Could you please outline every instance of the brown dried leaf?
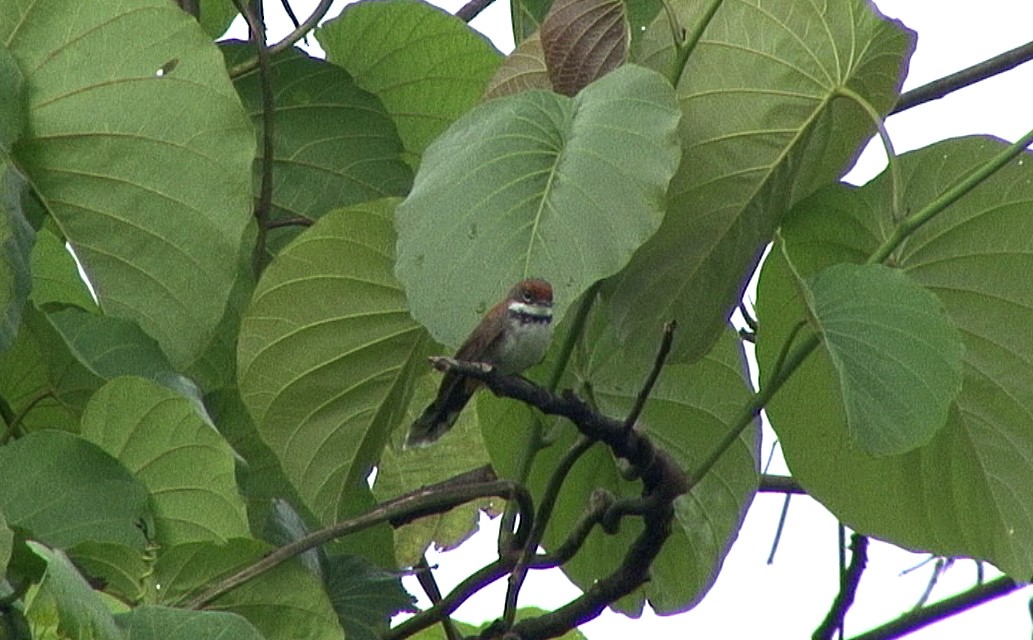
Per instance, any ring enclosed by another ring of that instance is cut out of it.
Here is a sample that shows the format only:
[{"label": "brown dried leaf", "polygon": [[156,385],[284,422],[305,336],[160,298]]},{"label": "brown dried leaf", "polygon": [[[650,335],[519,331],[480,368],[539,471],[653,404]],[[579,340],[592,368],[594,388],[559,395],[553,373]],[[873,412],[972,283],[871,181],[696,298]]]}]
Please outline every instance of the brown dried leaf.
[{"label": "brown dried leaf", "polygon": [[540,29],[542,46],[549,76],[553,89],[560,94],[572,96],[588,84],[623,64],[626,59],[630,40],[628,23],[623,2],[619,0],[557,0],[543,21]]}]

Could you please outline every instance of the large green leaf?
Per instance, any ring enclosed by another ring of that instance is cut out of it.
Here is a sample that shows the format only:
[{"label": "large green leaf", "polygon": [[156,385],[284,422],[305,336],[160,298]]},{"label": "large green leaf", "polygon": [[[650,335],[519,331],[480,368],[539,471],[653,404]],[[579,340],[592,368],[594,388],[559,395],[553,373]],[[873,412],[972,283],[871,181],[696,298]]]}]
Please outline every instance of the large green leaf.
[{"label": "large green leaf", "polygon": [[125,375],[139,376],[168,385],[178,384],[179,378],[154,339],[143,332],[135,322],[118,318],[85,312],[81,308],[71,307],[47,314],[49,322],[63,339],[69,350],[83,366],[95,375],[106,380]]},{"label": "large green leaf", "polygon": [[[0,161],[0,354],[14,343],[20,321],[22,307],[28,297],[32,281],[30,270],[30,256],[35,236],[21,210],[20,203],[25,181],[9,164]],[[0,112],[0,121],[4,117]]]},{"label": "large green leaf", "polygon": [[61,431],[40,431],[20,438],[0,449],[0,508],[10,525],[23,529],[33,538],[55,546],[66,547],[87,540],[113,542],[139,549],[145,544],[141,525],[147,527],[149,520],[146,489],[116,460],[95,445],[79,437]]},{"label": "large green leaf", "polygon": [[74,259],[62,240],[47,225],[40,229],[37,233],[30,260],[32,275],[32,285],[31,298],[36,307],[41,309],[52,303],[63,306],[72,305],[86,310],[95,311],[97,306],[79,272]]},{"label": "large green leaf", "polygon": [[27,106],[24,87],[24,77],[16,61],[8,49],[4,46],[0,46],[0,86],[3,90],[0,94],[0,166],[10,156],[13,144],[23,133],[27,120]]},{"label": "large green leaf", "polygon": [[394,201],[381,201],[328,213],[276,256],[264,273],[242,322],[238,355],[240,392],[260,435],[280,461],[281,467],[309,509],[325,524],[336,520],[346,509],[347,497],[375,464],[391,430],[399,423],[416,373],[422,371],[426,334],[409,316],[403,292],[392,274],[395,235],[390,221]]},{"label": "large green leaf", "polygon": [[679,116],[670,85],[658,73],[627,65],[592,84],[572,99],[542,91],[529,91],[485,103],[463,117],[429,148],[410,195],[398,208],[398,275],[405,285],[412,312],[444,345],[457,346],[486,310],[514,281],[534,275],[551,280],[556,294],[556,317],[594,282],[620,270],[638,247],[656,231],[662,219],[665,189],[679,162],[675,131]]},{"label": "large green leaf", "polygon": [[13,546],[13,532],[8,528],[6,519],[2,510],[0,510],[0,575],[6,575],[7,564],[10,559]]},{"label": "large green leaf", "polygon": [[95,583],[102,582],[105,593],[118,597],[125,602],[134,603],[144,599],[146,592],[145,582],[151,574],[153,559],[149,553],[154,550],[153,542],[143,551],[114,543],[106,542],[84,541],[67,550],[74,564]]},{"label": "large green leaf", "polygon": [[414,611],[413,598],[403,587],[398,572],[387,572],[359,556],[337,556],[328,558],[324,582],[331,601],[349,640],[379,640],[388,629],[392,616],[403,611]]},{"label": "large green leaf", "polygon": [[211,424],[200,415],[194,403],[174,392],[142,378],[123,377],[112,380],[94,394],[83,416],[82,434],[122,462],[148,488],[156,526],[154,540],[165,547],[187,542],[210,541],[222,542],[229,538],[249,536],[244,504],[235,483],[233,451]]},{"label": "large green leaf", "polygon": [[30,304],[22,309],[22,321],[17,338],[9,350],[0,354],[0,371],[5,372],[0,378],[0,394],[18,417],[17,428],[23,432],[44,428],[58,428],[76,432],[79,428],[81,412],[92,393],[103,384],[103,380],[83,366],[71,352],[61,335],[51,323],[47,315]]},{"label": "large green leaf", "polygon": [[[343,633],[327,595],[317,578],[298,561],[287,561],[235,588],[207,605],[205,609],[235,613],[243,616],[267,638],[304,638],[308,640],[342,640]],[[159,604],[176,605],[210,584],[258,560],[270,551],[270,546],[255,540],[235,539],[224,545],[209,543],[194,543],[177,546],[162,553],[155,567],[154,580],[161,588],[157,595]]]},{"label": "large green leaf", "polygon": [[219,322],[237,272],[237,257],[251,210],[251,163],[254,156],[254,132],[225,73],[222,57],[190,16],[164,0],[130,0],[118,3],[87,3],[69,13],[63,0],[24,3],[5,0],[9,10],[0,12],[0,33],[26,77],[30,132],[15,145],[14,160],[27,173],[38,195],[76,251],[106,313],[134,320],[156,340],[178,368],[195,360]]},{"label": "large green leaf", "polygon": [[32,551],[46,562],[47,568],[42,582],[26,598],[25,616],[40,637],[67,638],[71,640],[121,640],[125,638],[116,625],[113,616],[99,594],[94,591],[60,549],[51,549],[34,541],[27,541]]},{"label": "large green leaf", "polygon": [[900,454],[928,442],[946,421],[949,407],[961,388],[963,343],[956,329],[947,318],[938,298],[900,272],[880,265],[838,264],[819,272],[806,283],[805,296],[810,316],[836,371],[850,434],[865,450],[874,455]]},{"label": "large green leaf", "polygon": [[[650,583],[618,604],[620,610],[637,615],[646,599],[660,613],[682,612],[700,601],[714,582],[756,490],[759,449],[759,428],[750,426],[690,493],[677,499],[672,534],[652,566]],[[693,472],[724,436],[749,399],[741,348],[734,334],[729,330],[711,353],[694,365],[666,365],[640,419],[640,426],[688,472]],[[620,418],[629,411],[650,368],[652,354],[637,356],[622,349],[612,335],[612,330],[597,319],[595,330],[587,337],[588,348],[575,364],[577,376],[605,414]],[[571,469],[542,543],[548,550],[561,544],[587,508],[593,492],[605,488],[620,497],[641,495],[641,483],[624,480],[610,451],[597,444]],[[508,400],[500,400],[485,394],[478,399],[478,410],[495,467],[502,475],[513,475],[528,416],[521,404]],[[626,522],[615,536],[595,529],[574,559],[562,566],[567,575],[584,590],[615,569],[642,527],[638,523]],[[577,434],[568,424],[562,426],[555,444],[537,454],[528,484],[538,500],[550,475]]]},{"label": "large green leaf", "polygon": [[344,68],[353,76],[358,86],[378,96],[394,119],[411,164],[415,166],[429,143],[479,100],[487,83],[501,60],[501,55],[484,37],[457,18],[429,4],[408,0],[361,2],[348,5],[337,19],[328,22],[316,32],[316,37],[326,52],[328,60]]},{"label": "large green leaf", "polygon": [[[274,155],[272,218],[299,218],[313,220],[332,209],[388,196],[400,196],[406,194],[412,182],[411,169],[401,160],[402,144],[394,125],[378,98],[357,85],[346,71],[325,61],[312,58],[294,48],[272,57],[270,65],[275,107],[273,133]],[[258,70],[235,79],[234,84],[258,131],[262,135],[263,109]],[[240,43],[222,45],[229,63],[255,55],[253,45]],[[261,147],[255,164],[257,190],[263,161]]]},{"label": "large green leaf", "polygon": [[[767,409],[794,477],[850,527],[910,548],[951,556],[964,555],[991,561],[1007,573],[1025,579],[1033,573],[1033,494],[1015,488],[1024,487],[1033,473],[1033,343],[1028,320],[1033,310],[1033,284],[1027,276],[1033,269],[1033,162],[1028,154],[1003,169],[920,229],[891,257],[892,263],[941,300],[951,321],[959,328],[965,346],[962,388],[944,426],[928,444],[906,454],[877,458],[867,455],[847,434],[846,416],[829,359],[820,352],[811,356],[781,389]],[[783,236],[794,265],[804,277],[838,261],[861,262],[892,232],[891,178],[884,174],[862,189],[833,187],[802,203],[784,225]],[[901,157],[903,211],[918,211],[948,187],[1004,148],[1001,142],[983,137],[947,141]],[[764,266],[758,292],[758,359],[766,381],[783,341],[804,313],[780,252],[775,250]]]},{"label": "large green leaf", "polygon": [[115,622],[128,638],[135,640],[264,640],[264,636],[247,620],[238,614],[214,611],[195,611],[151,605],[142,605],[115,617]]},{"label": "large green leaf", "polygon": [[[608,302],[621,339],[633,350],[649,349],[643,345],[663,323],[674,317],[683,328],[674,355],[687,358],[702,356],[719,335],[730,312],[735,308],[765,244],[790,204],[844,173],[875,128],[868,116],[857,104],[836,94],[842,87],[854,92],[883,114],[895,103],[914,37],[898,24],[882,19],[867,0],[815,3],[785,2],[781,0],[729,0],[723,2],[692,54],[676,88],[683,115],[679,132],[683,152],[680,167],[668,191],[667,215],[659,232],[636,253]],[[662,11],[651,26],[650,41],[642,44],[638,61],[669,74],[674,57],[667,15]],[[673,3],[685,25],[694,25],[711,0],[677,0]]]}]

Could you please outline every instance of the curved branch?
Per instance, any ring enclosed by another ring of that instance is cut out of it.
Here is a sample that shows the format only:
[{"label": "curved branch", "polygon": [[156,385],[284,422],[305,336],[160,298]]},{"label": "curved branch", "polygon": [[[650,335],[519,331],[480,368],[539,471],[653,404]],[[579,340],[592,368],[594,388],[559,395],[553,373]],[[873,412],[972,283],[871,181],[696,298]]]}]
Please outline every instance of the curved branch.
[{"label": "curved branch", "polygon": [[352,534],[386,521],[396,528],[424,516],[445,512],[464,503],[484,497],[495,496],[517,502],[520,514],[517,537],[522,540],[526,540],[533,517],[533,505],[530,495],[525,488],[511,481],[495,481],[456,486],[430,486],[381,504],[367,514],[337,523],[307,535],[293,542],[278,548],[254,563],[225,578],[186,603],[185,607],[189,609],[200,609],[220,596],[271,569],[285,561],[337,538]]},{"label": "curved branch", "polygon": [[[629,504],[617,502],[606,509],[600,521],[608,521],[610,512],[616,517],[630,513],[642,516],[643,528],[615,570],[595,583],[582,595],[551,613],[517,622],[506,632],[507,636],[527,640],[557,636],[598,615],[608,605],[633,591],[649,579],[650,566],[670,534],[674,499],[690,490],[690,483],[685,473],[667,452],[657,447],[648,436],[635,429],[626,429],[623,421],[599,414],[584,401],[568,391],[558,397],[527,379],[502,375],[488,365],[459,361],[449,358],[430,358],[435,367],[482,381],[497,395],[518,400],[537,408],[546,414],[568,418],[587,439],[603,442],[617,457],[626,459],[643,483],[642,497]],[[589,529],[600,515],[579,528],[579,534]]]}]

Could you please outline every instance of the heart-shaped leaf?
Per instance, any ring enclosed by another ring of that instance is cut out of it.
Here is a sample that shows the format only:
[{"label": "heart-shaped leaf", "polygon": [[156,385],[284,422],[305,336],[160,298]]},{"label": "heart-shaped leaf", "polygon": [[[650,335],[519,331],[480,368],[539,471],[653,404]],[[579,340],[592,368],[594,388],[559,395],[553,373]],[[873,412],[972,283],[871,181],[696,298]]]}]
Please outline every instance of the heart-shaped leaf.
[{"label": "heart-shaped leaf", "polygon": [[838,264],[823,270],[806,282],[806,300],[813,320],[836,371],[850,434],[865,450],[874,455],[889,455],[903,453],[928,442],[947,421],[948,410],[961,388],[963,344],[957,330],[945,315],[942,304],[936,296],[907,277],[903,272],[878,265]]},{"label": "heart-shaped leaf", "polygon": [[[892,256],[894,265],[939,299],[965,343],[962,389],[949,410],[947,422],[927,444],[904,454],[874,458],[850,437],[832,362],[823,352],[813,354],[787,381],[766,408],[792,473],[802,485],[850,527],[907,547],[949,556],[966,556],[988,560],[1012,576],[1033,576],[1033,493],[1019,490],[1033,474],[1033,338],[1028,321],[1033,312],[1033,216],[1033,158],[1024,154],[916,231]],[[824,190],[800,204],[782,227],[786,251],[804,278],[834,263],[864,261],[894,230],[891,177],[884,174],[859,190],[841,186]],[[949,140],[900,157],[903,210],[917,211],[1006,147],[1001,141],[983,138]],[[778,357],[782,343],[805,313],[780,250],[772,252],[764,266],[758,291],[758,353],[763,385]]]},{"label": "heart-shaped leaf", "polygon": [[345,502],[376,462],[391,430],[399,423],[416,373],[423,371],[426,334],[410,317],[403,292],[392,273],[395,236],[390,220],[394,201],[381,201],[328,213],[281,251],[265,271],[242,321],[238,354],[240,393],[260,435],[279,460],[281,467],[309,509],[324,523],[334,522],[345,511]]},{"label": "heart-shaped leaf", "polygon": [[427,150],[410,196],[398,207],[398,275],[404,284],[414,317],[427,326],[438,341],[450,346],[457,346],[482,315],[514,282],[531,275],[551,280],[556,296],[555,317],[594,282],[618,271],[661,223],[666,185],[677,167],[678,151],[674,134],[679,116],[671,87],[658,73],[627,65],[598,80],[572,99],[541,91],[529,91],[484,103],[459,120]]}]

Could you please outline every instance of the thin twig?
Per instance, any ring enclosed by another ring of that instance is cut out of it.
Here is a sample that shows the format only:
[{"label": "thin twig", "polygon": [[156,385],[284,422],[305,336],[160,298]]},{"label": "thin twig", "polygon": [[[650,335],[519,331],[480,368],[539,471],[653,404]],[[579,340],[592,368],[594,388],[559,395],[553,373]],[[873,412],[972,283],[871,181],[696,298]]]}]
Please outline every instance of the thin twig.
[{"label": "thin twig", "polygon": [[664,325],[662,340],[651,371],[639,393],[635,404],[626,418],[624,425],[625,429],[633,428],[638,419],[666,361],[672,346],[674,332],[677,327],[676,320],[671,320]]},{"label": "thin twig", "polygon": [[806,494],[806,491],[790,476],[783,476],[771,474],[761,474],[758,491],[768,493],[801,494]]},{"label": "thin twig", "polygon": [[289,0],[281,0],[281,5],[295,29],[297,29],[301,26],[296,15],[293,10],[290,4]]},{"label": "thin twig", "polygon": [[851,537],[851,545],[852,555],[850,563],[843,575],[841,582],[841,589],[834,602],[827,616],[812,636],[814,640],[831,640],[837,629],[841,629],[846,613],[854,601],[859,583],[867,562],[867,550],[868,538],[855,532]]},{"label": "thin twig", "polygon": [[314,224],[313,220],[309,218],[300,216],[295,216],[295,217],[275,219],[267,221],[266,228],[268,230],[285,227],[296,226],[308,227]]},{"label": "thin twig", "polygon": [[[439,604],[443,599],[441,593],[425,555],[420,556],[418,563],[414,567],[417,580],[427,595],[433,606]],[[462,636],[450,616],[446,615],[441,618],[441,623],[448,640],[461,640]]]},{"label": "thin twig", "polygon": [[553,471],[535,517],[535,522],[515,568],[510,577],[504,607],[503,620],[507,627],[512,625],[515,619],[518,597],[527,573],[528,567],[536,552],[552,514],[553,509],[565,480],[576,461],[595,444],[593,440],[582,435],[565,454]]},{"label": "thin twig", "polygon": [[488,585],[498,580],[511,570],[516,561],[515,556],[499,559],[487,565],[469,576],[458,585],[436,605],[415,615],[397,626],[383,633],[383,640],[398,640],[409,637],[441,620],[443,616],[448,616],[461,606],[468,598]]},{"label": "thin twig", "polygon": [[890,113],[898,113],[924,103],[944,97],[953,92],[1012,69],[1033,59],[1033,41],[1020,46],[959,71],[911,90],[901,95]]},{"label": "thin twig", "polygon": [[[299,27],[286,36],[283,40],[268,48],[269,55],[274,55],[291,47],[313,29],[326,14],[334,0],[321,0],[313,12]],[[236,78],[252,71],[259,67],[259,61],[256,57],[230,68],[229,73],[230,78]]]},{"label": "thin twig", "polygon": [[511,481],[500,480],[491,482],[449,487],[431,486],[384,503],[364,515],[334,524],[276,549],[258,561],[240,570],[215,584],[188,602],[185,607],[189,609],[200,609],[220,596],[271,569],[285,561],[337,538],[352,534],[386,521],[396,528],[421,517],[444,512],[473,500],[489,496],[497,496],[516,502],[520,509],[520,519],[517,537],[525,541],[533,516],[533,506],[531,498],[526,489]]}]

